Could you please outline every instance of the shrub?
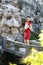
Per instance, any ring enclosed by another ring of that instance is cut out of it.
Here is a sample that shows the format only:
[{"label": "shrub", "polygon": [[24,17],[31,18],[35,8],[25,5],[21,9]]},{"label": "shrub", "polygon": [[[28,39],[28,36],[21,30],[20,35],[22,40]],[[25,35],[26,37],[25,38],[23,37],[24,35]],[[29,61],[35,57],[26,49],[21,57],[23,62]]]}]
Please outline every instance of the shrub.
[{"label": "shrub", "polygon": [[41,30],[41,32],[38,37],[39,37],[40,45],[43,46],[43,30]]},{"label": "shrub", "polygon": [[27,56],[27,57],[23,59],[22,63],[25,63],[27,65],[43,65],[43,52],[41,51],[37,51],[36,49],[32,48],[31,53],[31,54]]}]

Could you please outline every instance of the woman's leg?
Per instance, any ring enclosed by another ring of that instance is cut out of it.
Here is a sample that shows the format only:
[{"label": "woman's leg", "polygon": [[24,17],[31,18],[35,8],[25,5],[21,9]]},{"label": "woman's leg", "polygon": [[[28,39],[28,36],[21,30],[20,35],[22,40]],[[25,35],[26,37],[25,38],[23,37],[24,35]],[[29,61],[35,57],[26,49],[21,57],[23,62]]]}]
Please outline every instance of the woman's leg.
[{"label": "woman's leg", "polygon": [[27,42],[28,41],[24,39],[24,43],[26,44]]},{"label": "woman's leg", "polygon": [[27,44],[29,44],[29,40],[27,40]]}]

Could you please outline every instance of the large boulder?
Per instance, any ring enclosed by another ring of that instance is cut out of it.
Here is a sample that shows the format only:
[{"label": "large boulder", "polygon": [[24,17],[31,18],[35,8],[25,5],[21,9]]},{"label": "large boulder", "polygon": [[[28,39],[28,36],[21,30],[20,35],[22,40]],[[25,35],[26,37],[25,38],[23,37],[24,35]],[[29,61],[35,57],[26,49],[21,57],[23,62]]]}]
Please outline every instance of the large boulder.
[{"label": "large boulder", "polygon": [[15,41],[18,41],[23,43],[24,40],[22,35],[19,33],[18,34],[17,32]]},{"label": "large boulder", "polygon": [[3,7],[1,8],[5,10],[3,11],[7,11],[10,10],[8,11],[13,10],[15,12],[19,11],[20,10],[16,7],[10,4],[4,4],[0,7]]},{"label": "large boulder", "polygon": [[9,27],[19,27],[19,23],[18,22],[15,18],[10,18],[12,19],[8,20],[4,18],[2,19],[3,25],[7,25]]}]

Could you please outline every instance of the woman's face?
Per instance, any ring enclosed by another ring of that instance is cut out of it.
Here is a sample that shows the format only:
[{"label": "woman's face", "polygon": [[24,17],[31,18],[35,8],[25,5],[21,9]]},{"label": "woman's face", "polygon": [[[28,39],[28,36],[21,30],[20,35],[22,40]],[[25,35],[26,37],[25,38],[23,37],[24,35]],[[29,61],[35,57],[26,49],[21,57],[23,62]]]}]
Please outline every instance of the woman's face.
[{"label": "woman's face", "polygon": [[26,21],[30,21],[30,18],[28,17],[27,16]]}]

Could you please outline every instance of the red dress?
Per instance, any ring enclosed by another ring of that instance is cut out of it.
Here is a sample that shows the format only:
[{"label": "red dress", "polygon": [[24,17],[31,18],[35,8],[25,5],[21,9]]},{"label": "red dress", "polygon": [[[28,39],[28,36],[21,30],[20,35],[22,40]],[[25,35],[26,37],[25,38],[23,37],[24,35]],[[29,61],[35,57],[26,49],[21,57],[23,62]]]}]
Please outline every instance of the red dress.
[{"label": "red dress", "polygon": [[[28,27],[24,30],[24,38],[25,40],[29,40],[30,38],[31,33],[30,35],[31,31]],[[31,21],[29,21],[24,24],[26,25],[27,24],[29,26],[32,24]]]}]

